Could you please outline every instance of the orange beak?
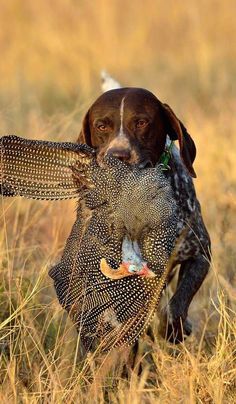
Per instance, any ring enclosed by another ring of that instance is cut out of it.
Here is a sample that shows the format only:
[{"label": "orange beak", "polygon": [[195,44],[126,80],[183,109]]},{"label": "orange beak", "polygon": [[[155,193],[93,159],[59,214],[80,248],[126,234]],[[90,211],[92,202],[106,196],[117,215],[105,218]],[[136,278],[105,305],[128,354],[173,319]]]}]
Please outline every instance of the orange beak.
[{"label": "orange beak", "polygon": [[107,262],[105,258],[102,258],[100,262],[100,268],[103,275],[109,278],[114,280],[119,279],[121,279],[128,276],[132,276],[136,275],[137,276],[150,277],[154,277],[157,275],[152,271],[150,270],[146,264],[145,263],[139,271],[137,267],[136,269],[133,264],[129,263],[123,263],[117,268],[119,269],[112,269]]}]

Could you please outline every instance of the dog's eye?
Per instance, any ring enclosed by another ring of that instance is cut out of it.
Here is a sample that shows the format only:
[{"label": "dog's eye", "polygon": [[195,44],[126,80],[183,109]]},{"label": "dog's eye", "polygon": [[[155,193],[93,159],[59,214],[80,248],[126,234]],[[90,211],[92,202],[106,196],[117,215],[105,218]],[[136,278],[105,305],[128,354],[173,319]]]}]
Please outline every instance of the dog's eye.
[{"label": "dog's eye", "polygon": [[144,119],[139,119],[136,123],[136,128],[141,129],[139,128],[144,128],[148,123],[148,121]]},{"label": "dog's eye", "polygon": [[97,126],[97,129],[102,132],[106,130],[107,128],[107,126],[103,124],[101,124]]}]

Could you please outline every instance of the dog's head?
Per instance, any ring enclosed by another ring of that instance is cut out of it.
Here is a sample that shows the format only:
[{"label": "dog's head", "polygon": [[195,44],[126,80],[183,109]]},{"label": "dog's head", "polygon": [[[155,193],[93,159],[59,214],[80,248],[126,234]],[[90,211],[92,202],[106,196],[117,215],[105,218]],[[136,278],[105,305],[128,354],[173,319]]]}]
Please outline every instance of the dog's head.
[{"label": "dog's head", "polygon": [[122,88],[108,91],[101,95],[94,103],[88,111],[84,119],[82,129],[79,138],[79,142],[88,144],[90,146],[97,149],[99,159],[106,155],[112,155],[130,164],[137,164],[141,167],[145,167],[149,165],[155,165],[159,160],[165,148],[167,134],[171,140],[179,140],[180,154],[184,164],[191,176],[195,177],[196,175],[192,165],[195,158],[196,152],[195,144],[182,123],[176,116],[170,107],[160,101],[150,92],[144,89],[138,88]]}]

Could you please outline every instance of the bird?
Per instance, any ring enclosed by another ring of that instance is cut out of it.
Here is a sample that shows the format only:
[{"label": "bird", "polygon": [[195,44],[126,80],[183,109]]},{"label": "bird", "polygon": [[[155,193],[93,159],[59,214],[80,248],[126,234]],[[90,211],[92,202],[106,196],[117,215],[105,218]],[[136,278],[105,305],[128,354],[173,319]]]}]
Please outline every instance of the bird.
[{"label": "bird", "polygon": [[8,196],[18,195],[36,199],[54,199],[77,198],[78,202],[76,218],[60,261],[49,270],[49,275],[53,280],[58,299],[62,307],[66,309],[80,334],[83,345],[88,351],[95,343],[104,351],[134,343],[145,331],[153,317],[168,276],[169,267],[168,262],[174,250],[177,229],[176,206],[169,182],[162,171],[162,165],[141,170],[136,166],[131,166],[112,156],[105,156],[101,164],[97,161],[95,151],[88,146],[69,143],[63,143],[23,139],[16,136],[5,136],[0,139],[1,165],[1,186],[2,194]]}]

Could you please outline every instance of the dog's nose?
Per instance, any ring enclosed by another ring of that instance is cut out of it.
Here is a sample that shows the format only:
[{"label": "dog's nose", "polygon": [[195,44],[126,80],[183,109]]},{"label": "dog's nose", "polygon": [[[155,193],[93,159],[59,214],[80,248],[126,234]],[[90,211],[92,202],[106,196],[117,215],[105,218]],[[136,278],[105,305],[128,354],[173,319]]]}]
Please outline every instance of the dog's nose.
[{"label": "dog's nose", "polygon": [[129,149],[122,149],[116,148],[112,148],[108,150],[107,154],[108,156],[112,156],[117,158],[121,160],[121,161],[128,162],[131,156],[131,153]]}]

